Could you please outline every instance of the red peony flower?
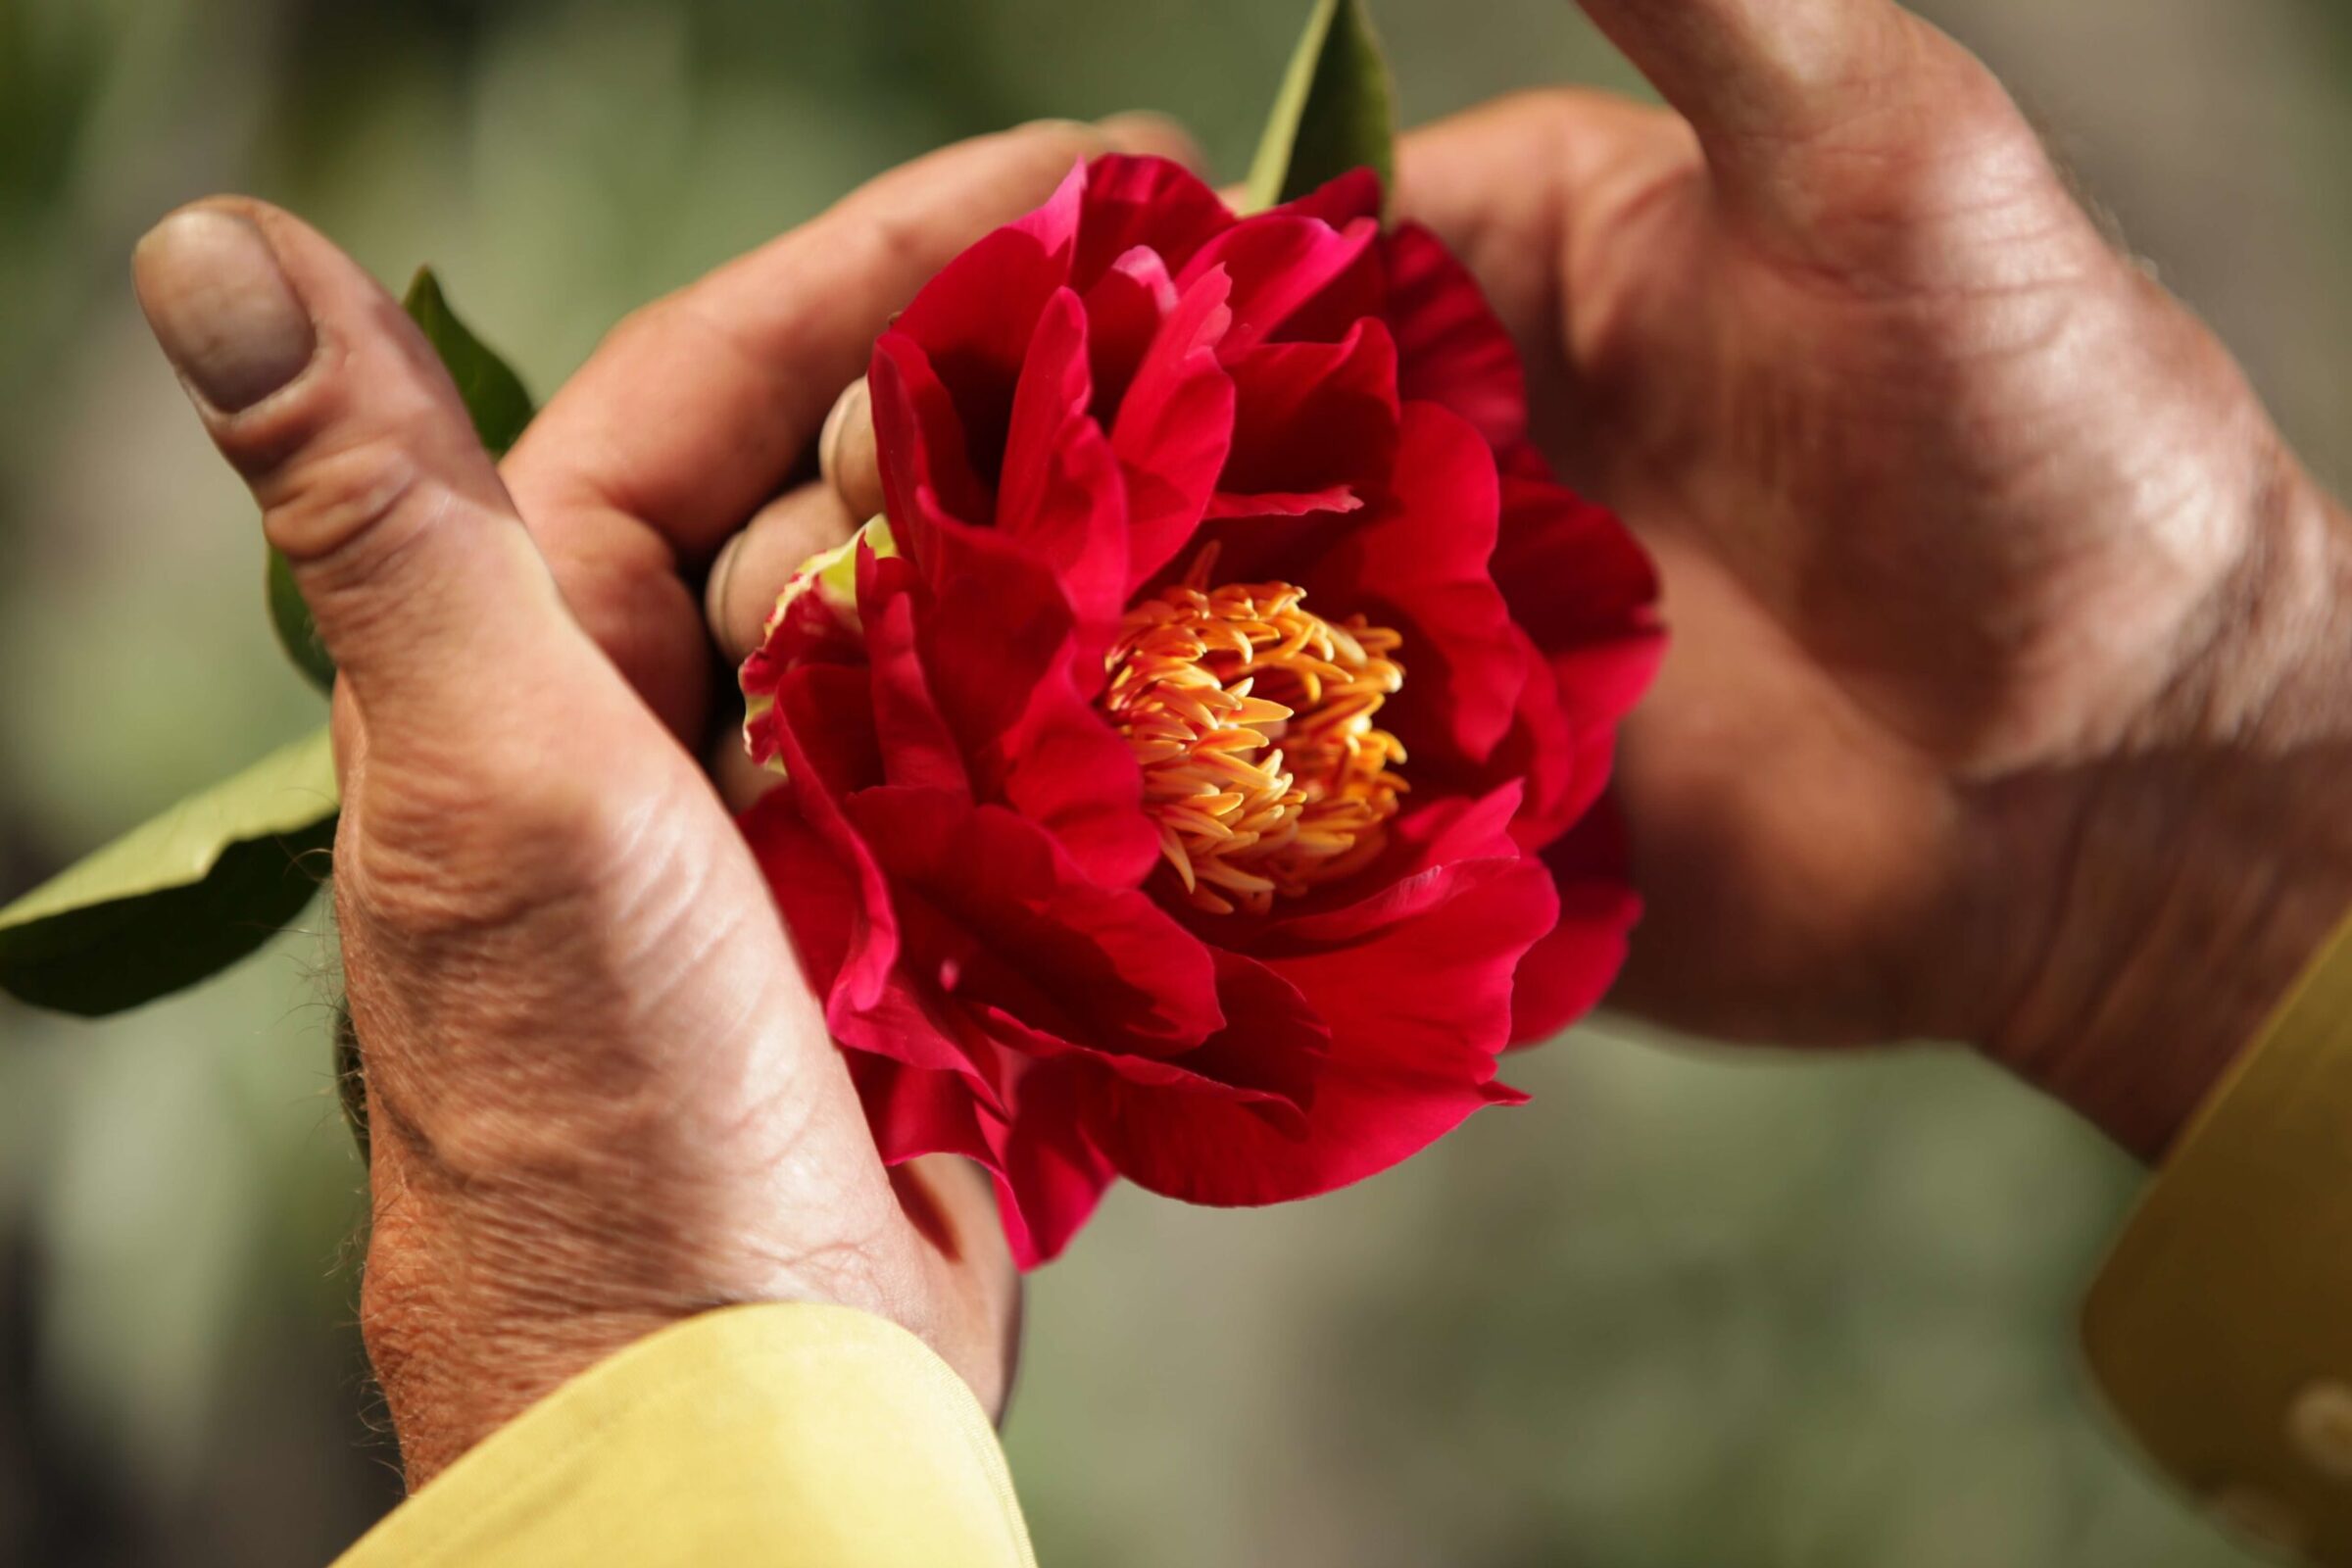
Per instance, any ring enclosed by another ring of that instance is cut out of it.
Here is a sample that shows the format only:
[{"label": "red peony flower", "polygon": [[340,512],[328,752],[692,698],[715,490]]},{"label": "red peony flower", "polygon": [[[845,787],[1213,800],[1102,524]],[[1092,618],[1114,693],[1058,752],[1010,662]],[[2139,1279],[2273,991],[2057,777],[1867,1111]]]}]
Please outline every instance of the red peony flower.
[{"label": "red peony flower", "polygon": [[1196,1203],[1261,1204],[1336,1189],[1410,1156],[1481,1106],[1523,1099],[1494,1079],[1499,1050],[1554,1031],[1595,1003],[1617,969],[1637,907],[1600,804],[1616,723],[1647,682],[1659,654],[1650,564],[1613,516],[1556,485],[1526,440],[1523,378],[1513,348],[1465,270],[1424,229],[1379,230],[1377,181],[1352,174],[1288,207],[1242,219],[1175,164],[1110,157],[1076,172],[1045,207],[975,244],[932,280],[875,347],[869,375],[887,509],[850,545],[802,568],[744,673],[752,753],[787,778],[744,818],[889,1161],[955,1151],[995,1171],[1007,1233],[1024,1267],[1056,1254],[1115,1175]]}]

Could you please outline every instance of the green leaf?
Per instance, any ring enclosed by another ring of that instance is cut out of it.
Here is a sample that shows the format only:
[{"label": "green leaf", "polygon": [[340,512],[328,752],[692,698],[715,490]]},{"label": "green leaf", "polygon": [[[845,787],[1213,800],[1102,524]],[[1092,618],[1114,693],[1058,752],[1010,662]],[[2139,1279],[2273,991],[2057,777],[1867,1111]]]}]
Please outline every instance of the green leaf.
[{"label": "green leaf", "polygon": [[260,948],[298,915],[323,878],[339,807],[329,736],[323,728],[151,820],[0,910],[0,988],[30,1004],[92,1017],[124,1010],[200,981]]},{"label": "green leaf", "polygon": [[1253,212],[1299,197],[1350,170],[1366,166],[1379,174],[1385,196],[1393,180],[1396,125],[1394,85],[1385,56],[1361,0],[1318,0],[1287,73],[1247,181],[1247,207]]},{"label": "green leaf", "polygon": [[304,678],[322,693],[331,694],[337,668],[318,635],[308,607],[297,588],[289,562],[281,553],[272,548],[267,552],[266,595],[272,627],[283,651]]},{"label": "green leaf", "polygon": [[522,433],[535,413],[533,402],[517,374],[464,324],[451,309],[435,274],[426,267],[417,271],[404,299],[404,309],[416,320],[451,374],[484,446],[497,458],[503,458]]},{"label": "green leaf", "polygon": [[[453,312],[435,274],[428,268],[418,270],[404,299],[404,309],[420,328],[452,377],[482,443],[495,459],[509,452],[536,413],[522,381],[508,364],[479,340]],[[282,648],[304,676],[322,691],[331,691],[335,669],[293,580],[290,565],[278,551],[270,550],[268,570],[268,603],[272,624]]]}]

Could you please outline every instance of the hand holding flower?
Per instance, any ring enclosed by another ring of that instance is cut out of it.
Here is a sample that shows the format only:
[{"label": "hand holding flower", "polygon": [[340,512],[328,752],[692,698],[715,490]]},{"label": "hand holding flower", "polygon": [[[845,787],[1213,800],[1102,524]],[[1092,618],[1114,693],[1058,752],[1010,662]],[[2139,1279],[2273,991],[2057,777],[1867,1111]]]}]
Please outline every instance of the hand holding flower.
[{"label": "hand holding flower", "polygon": [[925,1338],[994,1409],[1008,1386],[1017,1297],[985,1189],[952,1159],[885,1173],[845,1070],[799,977],[754,859],[683,736],[696,732],[710,678],[708,639],[681,574],[779,483],[890,310],[974,230],[1031,204],[1105,134],[1038,126],[951,150],[880,181],[835,214],[635,318],[551,405],[501,471],[492,466],[431,352],[384,292],[325,240],[284,213],[251,202],[208,202],[162,223],[138,254],[139,295],[217,443],[249,480],[341,670],[334,710],[344,800],[334,880],[351,1004],[366,1056],[374,1209],[361,1317],[414,1486],[567,1377],[661,1325],[730,1300],[830,1299],[888,1315]]}]

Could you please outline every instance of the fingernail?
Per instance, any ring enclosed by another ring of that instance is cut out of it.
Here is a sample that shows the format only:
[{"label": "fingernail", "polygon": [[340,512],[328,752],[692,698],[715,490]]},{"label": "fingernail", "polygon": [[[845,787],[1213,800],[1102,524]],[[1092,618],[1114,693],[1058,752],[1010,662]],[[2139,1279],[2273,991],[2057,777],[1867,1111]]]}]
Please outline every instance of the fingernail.
[{"label": "fingernail", "polygon": [[877,442],[873,423],[870,388],[862,377],[844,392],[829,416],[819,441],[819,470],[857,518],[865,518],[882,510],[883,498]]},{"label": "fingernail", "polygon": [[867,417],[868,391],[866,381],[861,377],[844,390],[830,410],[820,431],[818,456],[821,470],[830,479],[837,471],[845,435],[859,418]]},{"label": "fingernail", "polygon": [[211,208],[190,208],[168,217],[139,242],[133,257],[134,284],[142,307],[168,359],[202,398],[223,414],[240,412],[291,382],[309,363],[317,347],[316,329],[259,227],[238,215]]}]

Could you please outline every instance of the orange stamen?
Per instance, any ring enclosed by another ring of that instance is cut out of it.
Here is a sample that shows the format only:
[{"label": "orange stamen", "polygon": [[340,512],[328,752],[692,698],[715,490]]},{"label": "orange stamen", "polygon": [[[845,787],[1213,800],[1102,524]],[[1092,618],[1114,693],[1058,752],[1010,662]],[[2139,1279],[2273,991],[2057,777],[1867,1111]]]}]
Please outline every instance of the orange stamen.
[{"label": "orange stamen", "polygon": [[1283,583],[1202,585],[1214,551],[1197,560],[1187,578],[1133,606],[1109,654],[1104,707],[1145,770],[1145,805],[1159,826],[1162,853],[1189,901],[1207,912],[1267,911],[1277,896],[1294,896],[1355,871],[1379,854],[1408,783],[1394,769],[1406,760],[1401,744],[1372,720],[1402,682],[1398,634],[1355,616],[1336,625],[1301,608],[1304,591]]}]

